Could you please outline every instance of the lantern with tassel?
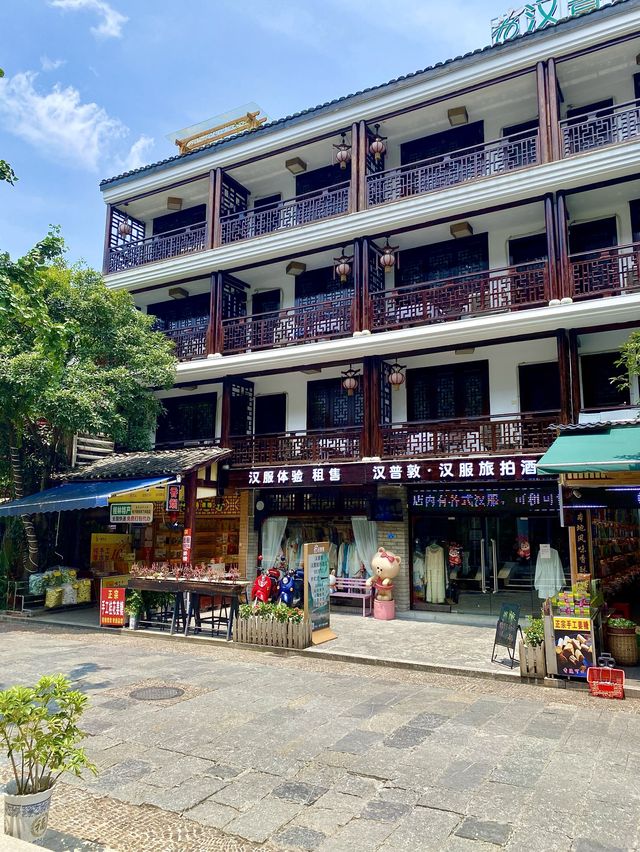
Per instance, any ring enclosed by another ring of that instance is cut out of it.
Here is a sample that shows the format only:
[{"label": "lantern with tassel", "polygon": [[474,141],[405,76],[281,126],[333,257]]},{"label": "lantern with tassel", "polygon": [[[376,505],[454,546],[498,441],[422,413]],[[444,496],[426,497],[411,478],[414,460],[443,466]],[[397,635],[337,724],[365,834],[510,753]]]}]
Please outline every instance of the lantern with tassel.
[{"label": "lantern with tassel", "polygon": [[334,274],[339,277],[341,283],[345,283],[350,275],[352,270],[353,257],[346,256],[342,248],[340,258],[334,258]]},{"label": "lantern with tassel", "polygon": [[385,143],[386,137],[381,136],[379,133],[380,124],[375,124],[375,136],[369,146],[369,151],[374,157],[376,163],[379,162],[386,152],[387,149]]},{"label": "lantern with tassel", "polygon": [[401,365],[397,362],[391,365],[388,382],[396,392],[405,381],[405,375],[406,365]]},{"label": "lantern with tassel", "polygon": [[343,378],[342,383],[343,388],[347,391],[347,396],[353,396],[355,390],[357,389],[360,370],[355,369],[355,371],[350,364],[350,368],[342,373]]},{"label": "lantern with tassel", "polygon": [[385,272],[390,272],[396,264],[396,257],[395,253],[398,247],[399,246],[391,246],[388,239],[383,249],[379,261]]},{"label": "lantern with tassel", "polygon": [[341,135],[341,142],[338,144],[333,146],[336,150],[335,159],[342,170],[346,169],[347,165],[351,159],[351,146],[346,141],[346,135],[343,131]]}]

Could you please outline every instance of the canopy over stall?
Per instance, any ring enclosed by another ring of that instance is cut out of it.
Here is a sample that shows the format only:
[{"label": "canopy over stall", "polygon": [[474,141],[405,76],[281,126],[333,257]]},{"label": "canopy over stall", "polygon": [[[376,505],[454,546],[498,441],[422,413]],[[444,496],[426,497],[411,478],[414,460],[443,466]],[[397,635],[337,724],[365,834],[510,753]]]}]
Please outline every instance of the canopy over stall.
[{"label": "canopy over stall", "polygon": [[29,514],[55,512],[106,507],[110,498],[119,494],[141,490],[169,481],[170,477],[166,477],[147,479],[115,480],[65,483],[21,499],[0,504],[0,516],[17,516]]},{"label": "canopy over stall", "polygon": [[587,424],[569,427],[559,436],[537,464],[538,473],[545,474],[629,472],[640,472],[640,425],[635,421],[629,424]]}]

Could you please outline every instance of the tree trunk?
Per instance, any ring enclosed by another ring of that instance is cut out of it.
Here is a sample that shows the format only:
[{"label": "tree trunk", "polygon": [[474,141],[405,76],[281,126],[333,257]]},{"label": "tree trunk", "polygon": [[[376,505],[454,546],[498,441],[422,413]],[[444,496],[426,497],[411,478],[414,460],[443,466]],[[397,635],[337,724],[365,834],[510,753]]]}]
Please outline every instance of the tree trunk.
[{"label": "tree trunk", "polygon": [[[40,565],[38,541],[35,526],[32,515],[25,514],[20,516],[24,528],[27,545],[27,552],[24,562],[24,568],[29,574],[38,571]],[[24,495],[24,489],[20,451],[17,447],[11,446],[10,453],[11,467],[15,499],[21,499]]]}]

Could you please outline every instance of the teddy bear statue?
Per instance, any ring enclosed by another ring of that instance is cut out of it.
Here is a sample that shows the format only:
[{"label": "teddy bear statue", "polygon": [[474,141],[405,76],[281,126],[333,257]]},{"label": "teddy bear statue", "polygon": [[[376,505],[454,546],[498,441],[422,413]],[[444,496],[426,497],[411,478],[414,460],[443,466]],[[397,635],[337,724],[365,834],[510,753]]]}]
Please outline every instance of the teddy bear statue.
[{"label": "teddy bear statue", "polygon": [[374,617],[385,620],[395,618],[395,603],[393,597],[393,580],[399,575],[401,564],[401,558],[381,547],[371,560],[373,575],[367,579],[367,585],[374,588],[375,592],[374,609]]}]

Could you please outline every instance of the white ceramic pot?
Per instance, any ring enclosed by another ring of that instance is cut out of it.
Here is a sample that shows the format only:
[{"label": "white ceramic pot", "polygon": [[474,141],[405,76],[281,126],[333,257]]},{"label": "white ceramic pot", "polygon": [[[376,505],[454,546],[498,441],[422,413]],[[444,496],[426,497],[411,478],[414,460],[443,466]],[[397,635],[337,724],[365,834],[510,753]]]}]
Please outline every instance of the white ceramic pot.
[{"label": "white ceramic pot", "polygon": [[43,839],[47,829],[50,804],[53,788],[35,794],[15,795],[15,781],[6,787],[4,803],[4,830],[5,834],[30,843],[38,845]]},{"label": "white ceramic pot", "polygon": [[138,615],[130,614],[129,617],[129,629],[133,630],[137,629],[139,616]]}]

